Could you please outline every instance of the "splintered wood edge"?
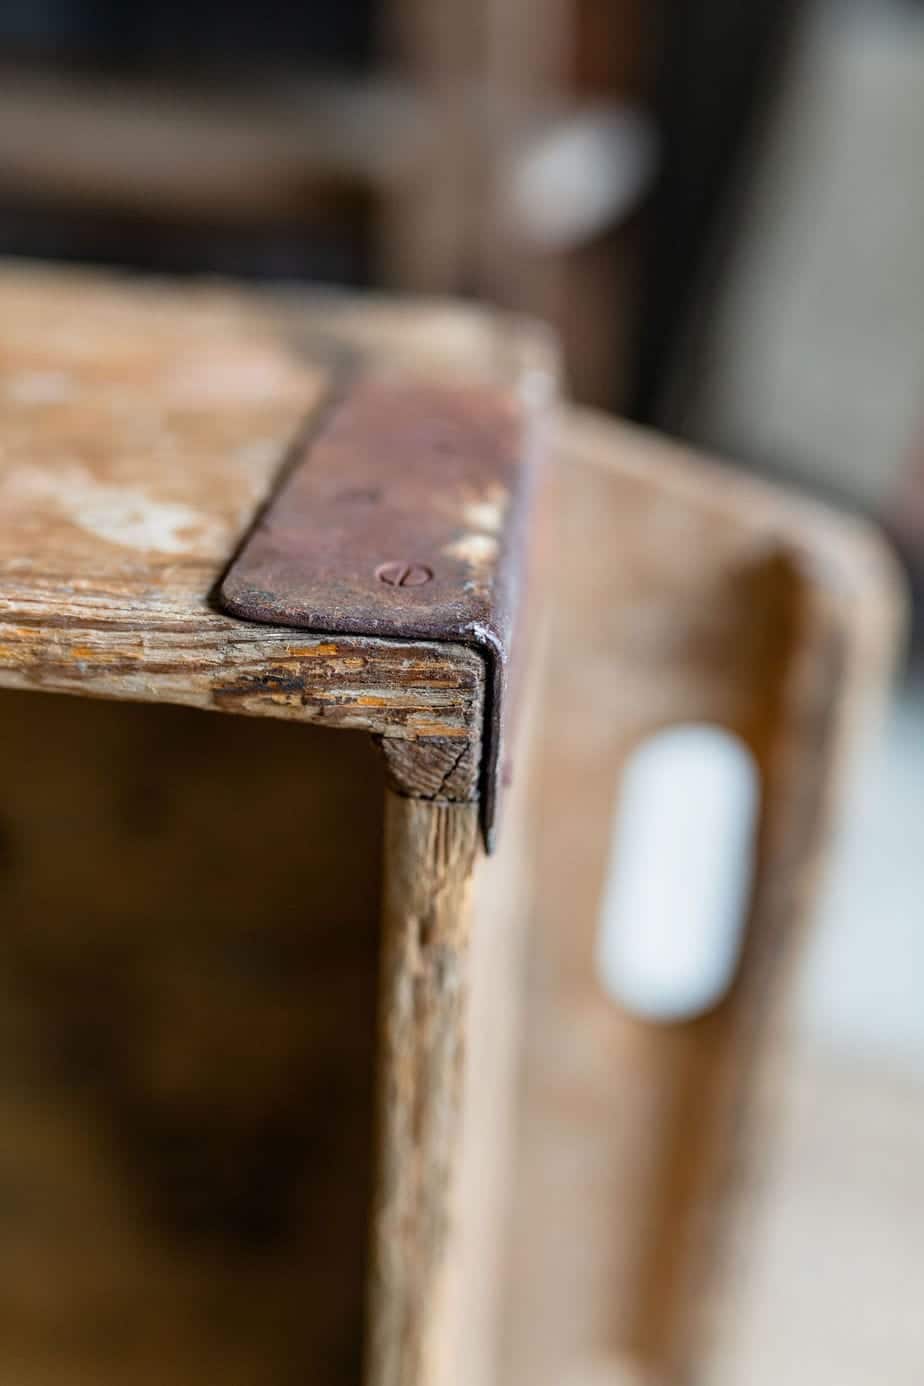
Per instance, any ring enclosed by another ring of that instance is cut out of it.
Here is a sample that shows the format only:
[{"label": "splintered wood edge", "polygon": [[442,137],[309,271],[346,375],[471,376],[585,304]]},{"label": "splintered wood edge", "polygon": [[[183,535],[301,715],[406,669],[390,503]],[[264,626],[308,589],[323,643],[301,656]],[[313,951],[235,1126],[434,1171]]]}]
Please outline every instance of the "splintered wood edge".
[{"label": "splintered wood edge", "polygon": [[460,645],[327,636],[237,622],[213,612],[154,614],[107,601],[103,617],[76,598],[45,599],[37,613],[34,592],[25,591],[20,601],[8,580],[0,600],[0,687],[126,700],[176,704],[221,712],[277,718],[366,732],[380,739],[390,783],[399,794],[465,802],[477,797],[485,679],[484,661],[476,651]]},{"label": "splintered wood edge", "polygon": [[[555,351],[546,332],[530,322],[450,302],[248,291],[218,283],[152,285],[109,273],[19,264],[0,267],[0,423],[6,441],[0,488],[0,686],[169,703],[360,730],[381,738],[390,784],[402,795],[461,802],[478,796],[486,699],[484,658],[461,644],[338,636],[250,625],[217,612],[209,599],[245,529],[275,486],[283,457],[317,411],[343,366],[447,380],[488,380],[517,394],[556,377]],[[167,545],[158,546],[157,522],[170,528]]]}]

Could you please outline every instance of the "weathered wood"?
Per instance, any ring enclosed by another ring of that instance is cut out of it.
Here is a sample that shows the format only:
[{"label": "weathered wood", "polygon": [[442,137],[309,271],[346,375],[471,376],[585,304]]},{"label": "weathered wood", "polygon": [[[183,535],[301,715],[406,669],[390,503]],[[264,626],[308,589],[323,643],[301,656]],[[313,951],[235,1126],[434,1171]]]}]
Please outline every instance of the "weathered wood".
[{"label": "weathered wood", "polygon": [[517,1141],[520,1112],[521,1052],[528,938],[536,879],[534,856],[538,802],[534,768],[541,729],[541,673],[547,658],[543,611],[534,608],[520,679],[520,701],[511,758],[514,778],[505,802],[498,852],[479,861],[474,884],[469,961],[469,1001],[465,1042],[466,1062],[456,1177],[451,1196],[452,1233],[444,1312],[441,1325],[438,1386],[507,1386],[501,1359],[507,1308],[505,1286],[511,1258],[512,1187],[517,1179]]},{"label": "weathered wood", "polygon": [[0,684],[108,697],[178,702],[210,709],[318,722],[422,744],[419,759],[403,747],[389,756],[390,772],[401,791],[467,799],[475,796],[484,712],[484,666],[479,654],[462,646],[304,635],[285,628],[251,626],[217,612],[211,597],[232,553],[329,390],[343,359],[360,358],[365,366],[509,381],[510,388],[553,371],[542,336],[512,321],[436,305],[412,313],[387,302],[360,307],[332,296],[311,305],[212,287],[153,287],[109,276],[0,268],[0,427],[4,440],[0,480]]},{"label": "weathered wood", "polygon": [[[204,287],[145,287],[104,277],[9,268],[0,272],[0,423],[6,440],[0,468],[0,681],[11,700],[39,691],[187,706],[371,732],[382,740],[390,783],[384,908],[382,1164],[375,1225],[369,1366],[372,1380],[429,1386],[450,1359],[443,1324],[459,1302],[457,1287],[441,1289],[456,1257],[449,1239],[460,1150],[468,929],[465,901],[475,860],[485,676],[483,658],[465,646],[308,634],[236,621],[216,611],[211,596],[238,542],[345,363],[374,371],[421,371],[431,378],[490,381],[524,393],[532,410],[554,376],[544,334],[483,312],[432,305],[407,311],[386,301],[362,306],[332,296],[311,304]],[[197,819],[188,839],[151,842],[147,861],[164,885],[149,901],[191,945],[188,912],[202,908],[218,939],[239,918],[256,924],[304,873],[297,861],[277,861],[264,836],[253,837],[265,870],[247,872],[247,852],[229,836],[236,867],[220,880],[222,909],[198,888],[182,903],[171,898],[172,860],[194,849],[202,828]],[[110,865],[121,849],[91,834],[73,841],[88,874],[74,900],[82,949],[111,914],[107,889],[123,910],[141,888],[132,873]],[[156,729],[171,710],[55,703],[29,697],[56,745],[54,728],[96,721],[116,733],[130,716],[150,732],[166,776],[179,755],[188,755],[196,735],[161,738]],[[319,1361],[356,1305],[356,1282],[339,1279],[308,1313],[302,1340],[319,1342]],[[286,813],[288,775],[271,819],[297,825],[304,854],[323,862],[317,825],[299,809]],[[332,1059],[331,1080],[364,1094],[358,1066],[373,1060],[358,1042],[348,1065]],[[360,852],[358,879],[378,867],[378,856],[341,825],[338,852]],[[363,1170],[346,1162],[337,1172],[338,1191],[354,1185],[355,1211],[364,1214]],[[381,796],[380,780],[351,772],[347,754],[342,762],[353,796]],[[317,910],[326,896],[312,875],[308,900],[290,901],[281,915]],[[504,1121],[502,1085],[478,1140],[491,1151],[490,1122]],[[236,801],[230,782],[226,795],[212,798],[216,832]],[[292,1286],[309,1285],[324,1263],[298,1260]],[[69,803],[68,761],[45,792]],[[345,896],[328,921],[349,947]],[[483,932],[478,976],[488,978],[495,950]],[[106,771],[106,737],[100,739],[100,772],[85,779],[85,795]],[[113,1180],[113,1227],[119,1228],[124,1188]],[[177,777],[178,809],[198,781]],[[336,1264],[364,1270],[345,1244]],[[307,797],[324,799],[325,775],[316,775]],[[209,1050],[213,1018],[204,1017],[199,1041]],[[16,776],[8,782],[11,818],[17,814]],[[305,1005],[312,1010],[316,989],[303,976]],[[327,945],[306,930],[305,949]],[[85,816],[88,833],[100,816],[92,807]],[[178,953],[176,986],[182,990],[183,957]],[[281,878],[264,884],[275,861]],[[368,975],[366,948],[356,966]],[[506,1051],[514,1053],[508,1014]],[[40,906],[24,899],[25,917]]]},{"label": "weathered wood", "polygon": [[[739,1146],[755,1142],[746,1106],[768,1017],[783,991],[828,836],[828,817],[854,731],[882,690],[901,604],[889,555],[866,527],[712,465],[649,434],[576,410],[566,416],[556,485],[562,532],[550,599],[553,649],[569,653],[549,663],[536,791],[543,806],[536,848],[535,932],[527,1015],[526,1097],[518,1157],[505,1381],[525,1386],[554,1386],[571,1376],[616,1373],[631,1358],[658,1377],[692,1371],[700,1354],[703,1304],[717,1285],[717,1227],[734,1201]],[[691,721],[715,723],[739,734],[755,753],[764,779],[756,890],[738,975],[726,999],[711,1013],[688,1023],[663,1025],[632,1018],[604,993],[597,970],[596,951],[614,808],[623,763],[637,743],[662,726]]]},{"label": "weathered wood", "polygon": [[379,1058],[379,1163],[372,1223],[367,1381],[370,1386],[431,1386],[441,1380],[441,1326],[444,1309],[454,1180],[458,1159],[466,1036],[469,929],[468,903],[478,846],[477,810],[471,805],[432,804],[388,794],[386,808]]},{"label": "weathered wood", "polygon": [[[301,1030],[268,1006],[265,1026],[280,1067],[255,1079],[251,1122],[244,1097],[256,1061],[228,998],[199,1012],[184,946],[199,937],[209,958],[229,917],[247,930],[307,919],[304,957],[364,935],[354,965],[370,978],[368,885],[380,862],[343,816],[345,799],[381,799],[383,783],[348,752],[313,780],[307,819],[294,763],[281,800],[259,779],[275,833],[262,839],[261,869],[248,870],[243,818],[228,839],[213,837],[236,804],[232,788],[204,792],[196,747],[236,764],[239,724],[172,711],[33,698],[34,690],[197,707],[369,732],[384,738],[389,777],[381,1012],[380,1167],[373,1228],[368,1379],[375,1386],[489,1386],[496,1325],[508,1328],[507,1382],[553,1386],[633,1345],[660,1367],[683,1355],[703,1246],[697,1226],[713,1218],[739,1090],[754,1058],[751,1023],[781,986],[777,941],[794,933],[824,836],[824,812],[852,720],[881,676],[897,608],[890,569],[863,531],[591,414],[567,413],[557,497],[563,531],[541,723],[547,730],[534,791],[539,833],[524,849],[534,868],[537,947],[530,973],[527,1097],[515,1179],[513,1298],[502,1312],[495,1292],[516,1031],[517,940],[524,915],[514,857],[475,871],[484,665],[463,646],[310,635],[238,622],[217,613],[210,597],[235,548],[345,361],[373,371],[414,371],[547,390],[555,374],[543,334],[480,310],[245,295],[217,287],[143,287],[105,277],[0,269],[0,686],[0,711],[32,703],[47,736],[24,738],[21,768],[4,778],[1,888],[11,919],[42,918],[49,958],[22,927],[10,931],[11,1057],[63,1042],[45,1004],[57,997],[95,1053],[154,1002],[137,976],[123,1005],[122,968],[138,933],[166,993],[163,1112],[188,1135],[184,1064],[217,1087],[236,1154],[260,1146],[265,1091],[286,1114],[304,1076]],[[672,720],[709,719],[738,732],[754,750],[765,778],[758,895],[737,986],[713,1016],[670,1031],[628,1020],[602,995],[593,960],[614,793],[624,759],[640,736]],[[316,1210],[298,1254],[253,1274],[206,1257],[188,1275],[229,1289],[203,1292],[239,1346],[238,1377],[252,1380],[276,1326],[293,1320],[272,1305],[286,1264],[298,1303],[312,1304],[329,1226]],[[298,1342],[354,1368],[361,1255],[351,1241],[338,1264],[337,1310],[306,1313]],[[193,1284],[178,1381],[196,1379],[199,1331],[214,1374],[234,1379]],[[136,1243],[103,1196],[107,1164],[93,1156],[93,1205],[112,1232],[96,1305]],[[334,783],[341,848],[364,862],[339,895],[318,865]],[[372,1054],[353,1034],[333,1056],[319,1103],[371,1072]],[[339,1036],[348,1009],[326,996],[323,971],[299,981]],[[177,1261],[168,1248],[157,1262],[158,1323],[166,1322]],[[89,1026],[92,966],[103,965],[106,1035]],[[30,1356],[43,1324],[39,1285],[55,1283],[52,1256],[32,1283]],[[344,1213],[351,1177],[347,1159],[336,1181],[335,1220],[365,1210],[366,1187]],[[129,1357],[157,1380],[165,1375],[136,1336]],[[142,1053],[135,1062],[136,1115],[148,1100]],[[125,784],[155,760],[139,807]],[[200,894],[198,844],[207,842],[210,893]],[[94,1083],[93,1112],[110,1112],[111,1085]],[[484,881],[470,946],[469,886]],[[78,1100],[65,1123],[72,1145],[83,1121]],[[119,736],[136,716],[142,729],[119,750]],[[321,736],[264,726],[266,737]],[[156,958],[159,938],[177,948],[175,959]],[[65,1222],[81,1200],[75,1193],[60,1205]],[[16,843],[23,803],[30,842]],[[257,1305],[260,1328],[236,1322]],[[46,1111],[28,1126],[39,1143]],[[203,812],[184,822],[189,797]]]},{"label": "weathered wood", "polygon": [[480,740],[473,738],[434,738],[423,741],[409,741],[383,737],[380,743],[385,759],[390,784],[397,793],[420,799],[462,802],[476,798],[480,768]]},{"label": "weathered wood", "polygon": [[541,610],[534,608],[522,639],[517,712],[509,754],[514,777],[505,803],[500,847],[490,859],[472,851],[462,807],[389,799],[386,824],[384,938],[379,1059],[380,1160],[379,1204],[373,1223],[372,1310],[368,1380],[377,1386],[490,1386],[497,1378],[510,1227],[509,1189],[517,1120],[524,949],[532,880],[533,808],[530,764],[537,731],[545,625]]}]

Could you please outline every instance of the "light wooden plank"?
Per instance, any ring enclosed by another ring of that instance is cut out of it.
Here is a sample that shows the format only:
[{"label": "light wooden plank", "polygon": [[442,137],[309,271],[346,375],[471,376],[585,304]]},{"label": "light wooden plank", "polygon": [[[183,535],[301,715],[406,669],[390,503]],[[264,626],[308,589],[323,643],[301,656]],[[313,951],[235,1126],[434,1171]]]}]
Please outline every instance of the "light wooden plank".
[{"label": "light wooden plank", "polygon": [[379,1050],[379,1166],[372,1223],[367,1381],[370,1386],[431,1386],[441,1380],[446,1279],[449,1269],[453,1185],[458,1164],[468,1001],[469,898],[478,845],[477,811],[473,805],[432,804],[389,794],[386,803],[385,860]]},{"label": "light wooden plank", "polygon": [[[845,757],[883,692],[902,605],[894,564],[868,527],[770,488],[647,433],[585,411],[567,413],[556,482],[561,537],[550,596],[554,657],[549,663],[537,790],[543,809],[535,852],[534,946],[527,1011],[526,1093],[518,1156],[505,1381],[525,1386],[614,1379],[630,1357],[656,1379],[694,1369],[708,1333],[702,1312],[722,1258],[722,1231],[739,1189],[738,1157],[755,1146],[747,1104],[764,1042],[810,910]],[[712,1013],[675,1026],[633,1018],[605,993],[595,964],[601,905],[622,766],[636,744],[661,727],[689,721],[715,723],[739,734],[756,755],[764,783],[756,887],[740,969],[730,992]]]},{"label": "light wooden plank", "polygon": [[[475,793],[485,674],[480,656],[460,646],[367,639],[333,639],[235,621],[215,608],[214,587],[293,448],[311,424],[345,361],[364,368],[507,380],[512,391],[550,377],[542,334],[487,313],[435,303],[414,308],[374,299],[362,305],[330,295],[314,300],[205,285],[147,284],[117,277],[7,265],[0,277],[0,685],[121,698],[179,702],[198,707],[321,722],[432,746],[434,765],[422,773],[421,788],[439,781],[440,766],[469,742],[464,798]],[[390,762],[397,781],[418,789],[408,757],[395,752]]]}]

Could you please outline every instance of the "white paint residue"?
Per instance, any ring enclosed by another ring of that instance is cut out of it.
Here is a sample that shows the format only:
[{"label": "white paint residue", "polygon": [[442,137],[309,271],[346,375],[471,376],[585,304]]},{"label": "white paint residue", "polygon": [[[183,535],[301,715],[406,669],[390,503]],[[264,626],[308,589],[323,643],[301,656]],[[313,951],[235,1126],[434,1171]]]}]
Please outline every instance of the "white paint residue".
[{"label": "white paint residue", "polygon": [[504,516],[504,508],[495,500],[486,499],[482,501],[470,503],[465,506],[464,515],[466,524],[473,529],[493,533],[500,533]]},{"label": "white paint residue", "polygon": [[281,391],[294,388],[301,381],[296,368],[276,352],[252,347],[245,353],[230,351],[222,354],[214,350],[208,357],[184,359],[174,364],[164,378],[162,389],[170,404],[201,409],[219,404],[248,405],[265,403],[278,397]]},{"label": "white paint residue", "polygon": [[467,528],[489,534],[499,534],[502,529],[510,498],[507,488],[499,484],[493,484],[484,489],[482,493],[464,504],[463,517]]},{"label": "white paint residue", "polygon": [[493,536],[482,534],[467,534],[444,549],[446,556],[459,559],[477,569],[490,563],[495,559],[498,549],[498,542]]},{"label": "white paint residue", "polygon": [[52,404],[66,401],[72,398],[76,392],[75,381],[66,372],[50,371],[21,371],[9,375],[3,382],[5,395],[12,400],[21,404]]},{"label": "white paint residue", "polygon": [[176,554],[194,551],[199,554],[223,551],[227,541],[227,529],[223,523],[182,503],[152,500],[143,488],[109,485],[98,481],[80,465],[73,464],[48,472],[38,473],[25,469],[10,476],[5,489],[25,500],[52,502],[70,523],[110,543],[127,548]]},{"label": "white paint residue", "polygon": [[129,491],[98,486],[94,494],[83,499],[78,512],[78,522],[105,540],[121,546],[181,554],[189,549],[191,538],[200,536],[203,526],[215,529],[214,522],[185,505],[150,501],[143,491]]}]

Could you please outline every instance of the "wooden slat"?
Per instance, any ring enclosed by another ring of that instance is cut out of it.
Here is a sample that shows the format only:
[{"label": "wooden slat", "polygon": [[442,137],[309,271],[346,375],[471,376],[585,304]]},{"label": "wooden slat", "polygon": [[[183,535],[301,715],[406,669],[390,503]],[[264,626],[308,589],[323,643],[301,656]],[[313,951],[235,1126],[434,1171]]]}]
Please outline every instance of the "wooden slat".
[{"label": "wooden slat", "polygon": [[[387,768],[401,793],[387,792],[381,1027],[380,1161],[373,1230],[369,1375],[383,1386],[428,1386],[450,1379],[463,1302],[473,1303],[487,1322],[478,1347],[488,1361],[494,1341],[486,1325],[497,1303],[471,1238],[498,1260],[502,1228],[485,1226],[480,1207],[460,1208],[456,1196],[466,1164],[460,1130],[462,1108],[476,1098],[475,1169],[490,1170],[499,1201],[503,1162],[494,1130],[510,1129],[516,962],[515,850],[492,863],[476,957],[478,993],[468,1014],[468,896],[478,854],[478,811],[477,796],[484,685],[482,658],[463,646],[317,635],[235,621],[216,611],[212,595],[235,545],[270,491],[292,443],[309,427],[345,361],[371,371],[423,372],[428,378],[482,380],[546,399],[555,374],[543,333],[485,312],[450,307],[247,295],[219,287],[173,287],[17,267],[0,272],[0,685],[55,727],[46,701],[22,696],[37,690],[203,708],[362,730],[385,736]],[[240,815],[235,865],[222,896],[227,916],[261,918],[260,897],[240,890],[249,850],[258,853],[267,910],[287,881],[264,885],[274,857],[248,815]],[[102,816],[94,809],[87,819],[85,897],[76,896],[83,938],[113,913],[92,897],[106,888],[92,828]],[[118,728],[136,716],[155,739],[159,719],[183,716],[178,709],[93,708],[68,702],[72,719]],[[495,1038],[502,1067],[493,1086],[465,1080],[464,1051],[473,1018],[483,1025],[479,1053]],[[305,1318],[319,1343],[355,1308],[355,1281],[352,1296]],[[174,857],[182,867],[184,843],[164,842],[163,890],[152,894],[152,908],[169,912]],[[343,757],[351,794],[381,796],[380,780],[353,773],[355,758]],[[286,821],[307,829],[304,852],[313,858],[322,842],[310,816],[290,811]],[[59,803],[74,792],[64,765],[60,784],[43,789]],[[462,748],[468,749],[465,783],[446,779]],[[379,865],[362,839],[358,881]],[[299,901],[313,921],[322,896],[312,876],[311,898]],[[216,908],[205,890],[195,896],[219,934]],[[116,899],[138,885],[114,867]],[[76,802],[106,773],[104,738],[99,772],[76,791]],[[319,774],[305,803],[324,802],[326,775]],[[215,833],[235,804],[230,788],[226,805],[215,805]],[[167,775],[173,758],[164,741],[156,767]],[[297,1264],[307,1283],[324,1267]],[[191,788],[178,776],[178,813]],[[19,812],[14,782],[8,786],[11,818]],[[357,1071],[343,1068],[335,1082],[354,1084]],[[494,927],[505,927],[500,953],[491,943]],[[355,845],[341,824],[338,852]],[[368,975],[368,948],[356,965]],[[199,825],[184,850],[195,852]]]},{"label": "wooden slat", "polygon": [[[592,414],[567,413],[557,495],[564,536],[551,602],[553,634],[542,722],[548,731],[533,795],[542,813],[534,846],[536,954],[531,974],[525,1128],[516,1167],[514,1296],[502,1311],[492,1289],[503,1223],[502,1160],[514,1063],[516,939],[524,909],[504,883],[516,862],[492,862],[475,919],[508,931],[495,952],[482,925],[469,956],[466,901],[477,858],[475,805],[388,796],[380,1168],[368,1367],[374,1386],[488,1386],[494,1327],[507,1326],[509,1382],[554,1386],[633,1347],[660,1369],[686,1356],[702,1253],[700,1219],[713,1220],[739,1092],[754,1064],[751,1024],[781,986],[778,940],[795,938],[825,836],[825,814],[852,723],[883,675],[898,606],[891,569],[865,532]],[[460,647],[314,636],[235,622],[215,611],[210,596],[235,546],[346,356],[375,370],[413,370],[524,386],[533,373],[552,379],[543,337],[506,318],[444,306],[249,296],[218,287],[139,286],[109,278],[8,268],[0,272],[0,686],[206,707],[382,733],[401,749],[430,746],[436,757],[423,777],[419,757],[390,756],[402,788],[443,796],[447,745],[475,745],[483,721],[481,661]],[[765,775],[758,892],[741,974],[726,1003],[711,1016],[669,1032],[621,1017],[601,992],[593,964],[599,898],[619,769],[636,740],[669,720],[717,720],[749,741]],[[477,1023],[476,1065],[491,1064],[494,1035],[502,1067],[485,1086],[475,1065],[462,1072],[468,1032]],[[462,1111],[478,1129],[466,1148]],[[66,777],[47,791],[66,804]],[[358,774],[352,791],[381,789]],[[467,1010],[465,976],[477,989]]]},{"label": "wooden slat", "polygon": [[372,1224],[367,1382],[372,1386],[432,1386],[441,1380],[441,1329],[451,1248],[452,1187],[457,1166],[467,1026],[469,931],[468,899],[478,846],[477,809],[472,805],[440,805],[389,795],[386,807],[385,858],[379,1049],[379,1168]]},{"label": "wooden slat", "polygon": [[[845,755],[881,692],[894,647],[901,602],[895,571],[882,545],[865,526],[746,479],[649,434],[576,410],[566,415],[557,490],[562,537],[552,592],[552,647],[568,654],[550,663],[536,788],[543,810],[535,853],[534,951],[529,976],[526,1094],[517,1165],[514,1247],[504,1381],[522,1386],[556,1386],[564,1380],[618,1380],[630,1361],[656,1379],[683,1379],[701,1357],[705,1306],[717,1284],[722,1224],[740,1189],[737,1157],[755,1144],[747,1107],[769,1018],[780,999],[811,907]],[[601,904],[622,766],[636,744],[661,727],[693,721],[715,723],[739,734],[756,756],[764,781],[756,885],[739,972],[725,1000],[700,1019],[668,1026],[631,1017],[604,992],[596,962]]]},{"label": "wooden slat", "polygon": [[385,79],[332,81],[301,73],[269,72],[236,84],[220,79],[195,84],[7,67],[0,68],[0,194],[32,204],[158,215],[163,218],[260,223],[300,220],[335,205],[338,192],[361,188],[387,188],[418,164],[431,127],[409,87]]},{"label": "wooden slat", "polygon": [[503,1328],[504,1282],[510,1251],[511,1183],[514,1167],[526,933],[530,913],[534,804],[529,763],[536,736],[543,643],[538,621],[531,634],[512,761],[516,768],[498,851],[489,859],[473,848],[468,806],[434,804],[389,796],[386,809],[384,928],[379,1058],[379,1200],[374,1212],[367,1380],[370,1386],[488,1386],[497,1380]]},{"label": "wooden slat", "polygon": [[[317,636],[236,621],[217,611],[212,593],[236,546],[272,487],[289,453],[322,405],[343,360],[355,356],[369,367],[508,380],[513,391],[542,354],[541,337],[486,314],[435,305],[409,310],[373,300],[367,305],[243,294],[219,287],[149,285],[102,276],[6,268],[0,279],[0,685],[184,704],[354,728],[434,748],[435,767],[470,742],[466,798],[475,793],[485,671],[479,655],[461,646]],[[414,768],[398,753],[390,761],[399,781]]]}]

